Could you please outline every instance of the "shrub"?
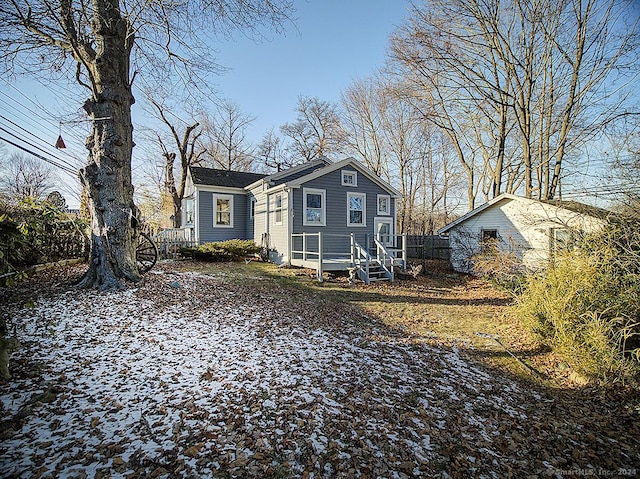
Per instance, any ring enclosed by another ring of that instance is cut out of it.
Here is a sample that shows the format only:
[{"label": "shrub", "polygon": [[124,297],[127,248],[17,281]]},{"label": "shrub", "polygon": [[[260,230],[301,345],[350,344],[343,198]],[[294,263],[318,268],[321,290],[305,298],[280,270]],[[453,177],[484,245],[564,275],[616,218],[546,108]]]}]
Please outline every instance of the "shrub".
[{"label": "shrub", "polygon": [[87,226],[83,221],[65,214],[57,205],[28,198],[16,205],[0,204],[0,274],[11,273],[19,269],[38,263],[85,256],[88,250],[86,237],[83,233]]},{"label": "shrub", "polygon": [[182,254],[198,260],[218,262],[229,261],[235,261],[241,258],[254,255],[260,252],[260,248],[251,240],[241,240],[236,239],[219,242],[212,242],[206,243],[195,248],[182,248]]},{"label": "shrub", "polygon": [[637,224],[612,224],[599,233],[588,237],[574,250],[563,255],[542,275],[530,277],[523,292],[518,299],[517,311],[523,322],[544,342],[553,348],[576,371],[591,379],[604,384],[620,380],[637,379],[640,371],[640,231]]}]

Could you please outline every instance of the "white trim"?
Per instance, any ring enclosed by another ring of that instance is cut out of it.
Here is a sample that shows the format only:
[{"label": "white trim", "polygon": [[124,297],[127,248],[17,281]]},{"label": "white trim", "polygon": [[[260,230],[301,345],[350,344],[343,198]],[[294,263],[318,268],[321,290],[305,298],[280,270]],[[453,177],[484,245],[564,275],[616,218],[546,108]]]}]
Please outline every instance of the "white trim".
[{"label": "white trim", "polygon": [[[326,190],[322,189],[307,188],[303,188],[303,226],[326,226]],[[307,221],[307,194],[321,195],[321,219],[320,223],[310,222]]]},{"label": "white trim", "polygon": [[[182,201],[182,217],[181,219],[183,227],[192,226],[195,224],[196,217],[195,204],[195,196],[185,196]],[[188,210],[187,206],[190,201],[192,205],[192,212],[191,210],[192,216],[191,221],[187,221],[188,217],[189,210]]]},{"label": "white trim", "polygon": [[[266,187],[268,188],[263,191],[267,194],[272,194],[278,191],[283,191],[288,187],[287,183],[283,183],[272,187]],[[264,184],[267,185],[267,183]]]},{"label": "white trim", "polygon": [[510,200],[519,201],[527,205],[539,204],[549,208],[555,211],[561,210],[568,211],[585,216],[592,217],[598,219],[597,217],[589,214],[588,212],[580,213],[566,208],[561,205],[556,205],[543,201],[524,197],[508,193],[504,193],[479,206],[452,222],[439,229],[437,233],[441,235],[446,233],[453,228],[494,205],[504,200]]},{"label": "white trim", "polygon": [[456,220],[441,228],[436,232],[441,235],[444,234],[454,227],[488,208],[493,205],[505,199],[516,200],[521,200],[532,203],[537,201],[528,199],[511,194],[507,193],[503,193],[489,201],[480,206],[475,208]]},{"label": "white trim", "polygon": [[293,207],[294,201],[293,196],[294,194],[290,188],[285,190],[287,197],[287,218],[288,224],[287,237],[288,237],[286,257],[289,265],[291,264],[291,251],[293,251],[293,238],[292,233],[294,230],[294,212]]},{"label": "white trim", "polygon": [[[376,199],[376,207],[377,215],[384,215],[391,216],[391,199],[390,195],[387,195],[377,194]],[[383,199],[383,198],[387,200],[387,211],[384,211],[380,209],[380,200]]]},{"label": "white trim", "polygon": [[353,158],[347,158],[345,159],[322,168],[320,168],[307,175],[288,182],[288,186],[293,187],[298,187],[307,182],[342,168],[350,166],[365,176],[383,189],[391,193],[395,197],[401,197],[401,193],[394,188],[379,177],[373,172],[361,164]]},{"label": "white trim", "polygon": [[296,172],[305,170],[305,169],[313,167],[321,163],[324,164],[331,164],[323,158],[319,158],[310,162],[303,163],[299,165],[284,169],[279,172],[273,174],[266,177],[265,180],[270,181],[276,180],[285,177],[289,176],[296,173]]},{"label": "white trim", "polygon": [[[367,227],[366,220],[366,193],[354,192],[347,192],[347,227]],[[353,197],[362,198],[362,223],[351,223],[351,218],[350,214],[351,210],[350,205],[350,199]]]},{"label": "white trim", "polygon": [[374,235],[377,239],[378,231],[378,223],[388,223],[390,226],[390,238],[388,243],[385,243],[386,247],[393,244],[393,239],[395,232],[395,222],[393,218],[389,216],[379,217],[375,216],[374,219]]},{"label": "white trim", "polygon": [[246,195],[248,191],[243,188],[226,187],[222,186],[202,185],[197,185],[197,187],[200,191],[216,193],[227,194],[239,194]]},{"label": "white trim", "polygon": [[256,213],[257,199],[255,196],[249,199],[250,202],[249,207],[249,217],[251,220],[255,220]]},{"label": "white trim", "polygon": [[[341,170],[341,185],[344,186],[353,187],[357,187],[358,185],[357,171],[349,170]],[[353,178],[353,182],[347,182],[345,181],[345,177],[349,177],[347,176],[352,176]]]},{"label": "white trim", "polygon": [[261,185],[259,184],[261,183],[265,183],[265,179],[269,177],[268,176],[263,178],[262,178],[253,182],[245,187],[243,189],[248,191],[256,188]]},{"label": "white trim", "polygon": [[[215,193],[212,195],[213,199],[213,228],[234,228],[234,196],[227,194],[221,194]],[[217,223],[217,199],[224,200],[229,200],[229,224],[221,224]]]},{"label": "white trim", "polygon": [[194,186],[194,207],[195,211],[194,222],[194,233],[196,245],[200,245],[200,219],[201,221],[200,214],[200,202],[199,197],[200,199],[200,193],[198,188]]},{"label": "white trim", "polygon": [[[275,193],[269,196],[273,196],[273,201],[274,205],[273,210],[274,225],[283,225],[283,192],[279,192]],[[278,195],[280,198],[280,207],[277,204]],[[280,221],[277,220],[277,215],[279,211],[280,215]]]}]

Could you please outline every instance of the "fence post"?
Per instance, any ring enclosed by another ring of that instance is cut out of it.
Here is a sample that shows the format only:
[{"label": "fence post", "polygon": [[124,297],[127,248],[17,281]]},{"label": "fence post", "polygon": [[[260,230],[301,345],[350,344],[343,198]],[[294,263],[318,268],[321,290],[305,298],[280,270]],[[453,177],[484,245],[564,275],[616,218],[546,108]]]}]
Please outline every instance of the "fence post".
[{"label": "fence post", "polygon": [[402,267],[403,271],[406,271],[407,261],[407,235],[403,233],[401,237],[402,237]]},{"label": "fence post", "polygon": [[322,232],[318,232],[318,280],[319,282],[323,282],[323,249]]}]

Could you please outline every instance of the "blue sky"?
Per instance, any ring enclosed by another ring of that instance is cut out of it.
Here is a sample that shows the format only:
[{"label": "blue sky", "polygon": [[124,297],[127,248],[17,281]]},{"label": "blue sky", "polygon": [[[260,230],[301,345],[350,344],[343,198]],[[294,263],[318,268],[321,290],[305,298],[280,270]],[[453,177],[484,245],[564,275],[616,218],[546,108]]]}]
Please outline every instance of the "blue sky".
[{"label": "blue sky", "polygon": [[297,29],[288,28],[284,35],[270,34],[268,40],[258,43],[242,37],[232,41],[217,44],[219,52],[216,56],[220,64],[230,69],[227,73],[215,79],[221,95],[238,103],[246,114],[258,117],[251,129],[252,137],[257,136],[257,142],[271,125],[275,129],[282,124],[296,119],[294,110],[299,95],[317,97],[324,101],[338,102],[341,93],[358,77],[366,77],[384,65],[389,36],[407,15],[408,0],[316,0],[296,2]]},{"label": "blue sky", "polygon": [[[226,73],[212,79],[220,97],[238,103],[245,114],[256,117],[248,132],[250,140],[257,143],[271,126],[276,130],[284,123],[294,121],[298,95],[304,95],[338,103],[342,91],[356,79],[368,76],[384,65],[389,36],[407,16],[408,0],[302,0],[295,2],[295,26],[290,26],[281,34],[265,30],[265,38],[258,43],[237,33],[233,39],[214,42],[212,54],[220,65],[228,69]],[[58,84],[41,85],[34,79],[22,77],[8,84],[4,81],[0,83],[0,113],[18,125],[10,125],[14,131],[24,135],[33,143],[70,162],[84,163],[87,153],[83,143],[88,125],[65,121],[81,110],[82,99],[66,85]],[[61,173],[61,183],[69,184],[60,188],[71,206],[77,206],[77,202],[69,192],[78,188],[76,179]],[[67,145],[67,150],[56,150],[52,147],[60,131]],[[145,121],[145,115],[136,103],[133,110],[134,120]],[[135,171],[135,158],[146,154],[140,147],[134,150],[134,175]]]}]

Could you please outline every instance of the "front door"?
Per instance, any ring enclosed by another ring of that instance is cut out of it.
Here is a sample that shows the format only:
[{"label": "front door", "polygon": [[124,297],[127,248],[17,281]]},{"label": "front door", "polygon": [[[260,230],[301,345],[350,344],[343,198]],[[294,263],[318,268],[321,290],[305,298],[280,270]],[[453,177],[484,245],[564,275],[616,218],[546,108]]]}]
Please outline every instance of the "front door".
[{"label": "front door", "polygon": [[375,233],[376,237],[383,245],[388,246],[393,246],[393,220],[390,218],[375,218],[374,223]]}]

